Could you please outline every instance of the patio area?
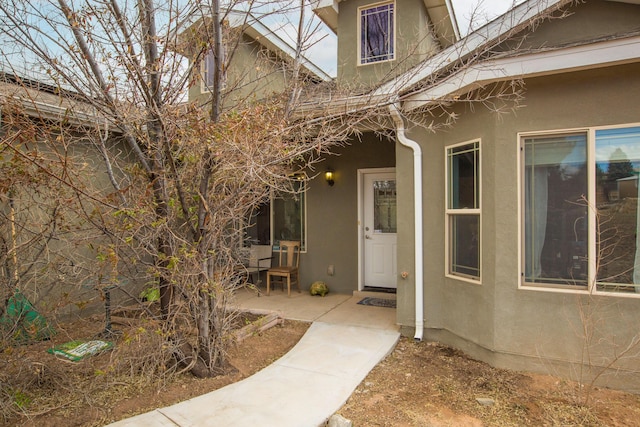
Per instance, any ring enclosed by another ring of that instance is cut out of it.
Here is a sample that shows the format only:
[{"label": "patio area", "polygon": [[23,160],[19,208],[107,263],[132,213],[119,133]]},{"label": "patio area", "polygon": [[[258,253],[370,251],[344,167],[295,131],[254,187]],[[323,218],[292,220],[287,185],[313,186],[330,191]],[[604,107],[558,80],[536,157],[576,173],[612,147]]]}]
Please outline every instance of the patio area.
[{"label": "patio area", "polygon": [[319,296],[312,296],[307,292],[292,292],[290,297],[284,292],[279,289],[272,290],[270,296],[265,296],[265,289],[261,288],[260,296],[255,290],[246,288],[238,291],[235,296],[234,305],[240,309],[259,313],[266,312],[278,312],[284,318],[312,323],[317,321],[332,324],[337,324],[398,331],[399,327],[396,323],[396,308],[370,306],[357,304],[365,297],[371,297],[387,299],[395,299],[395,294],[356,291],[351,295],[330,293],[323,297]]}]

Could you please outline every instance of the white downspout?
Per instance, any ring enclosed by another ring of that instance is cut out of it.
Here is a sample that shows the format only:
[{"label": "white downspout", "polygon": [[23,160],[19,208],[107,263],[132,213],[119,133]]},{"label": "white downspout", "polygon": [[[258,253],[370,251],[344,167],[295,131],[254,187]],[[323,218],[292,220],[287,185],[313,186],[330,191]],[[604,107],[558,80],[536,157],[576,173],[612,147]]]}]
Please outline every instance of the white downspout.
[{"label": "white downspout", "polygon": [[398,142],[409,148],[413,151],[414,189],[414,218],[415,238],[414,259],[415,271],[415,334],[414,339],[421,342],[423,338],[424,321],[423,286],[423,222],[422,195],[422,157],[421,148],[418,143],[407,138],[405,134],[404,122],[396,104],[392,103],[389,107],[391,115],[396,125],[396,135]]}]

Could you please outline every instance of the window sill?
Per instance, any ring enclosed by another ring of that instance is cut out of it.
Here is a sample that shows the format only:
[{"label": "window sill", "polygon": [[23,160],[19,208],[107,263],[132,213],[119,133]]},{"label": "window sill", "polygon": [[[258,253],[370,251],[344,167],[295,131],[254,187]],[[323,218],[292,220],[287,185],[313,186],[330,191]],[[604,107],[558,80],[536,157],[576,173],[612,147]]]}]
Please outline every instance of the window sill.
[{"label": "window sill", "polygon": [[449,274],[445,274],[445,277],[451,279],[455,279],[455,280],[467,283],[474,285],[482,285],[481,277],[479,280],[470,276],[459,275],[455,274],[447,273]]},{"label": "window sill", "polygon": [[393,58],[392,59],[388,59],[370,62],[366,62],[364,63],[360,62],[356,65],[359,67],[365,66],[372,65],[387,63],[393,62],[397,59]]}]

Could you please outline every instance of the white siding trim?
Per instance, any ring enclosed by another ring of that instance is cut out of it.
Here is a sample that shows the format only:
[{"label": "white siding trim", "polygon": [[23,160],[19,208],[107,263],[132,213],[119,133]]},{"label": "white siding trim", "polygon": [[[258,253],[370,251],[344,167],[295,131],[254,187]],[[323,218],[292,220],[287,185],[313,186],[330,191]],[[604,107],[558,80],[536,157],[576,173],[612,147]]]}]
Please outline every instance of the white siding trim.
[{"label": "white siding trim", "polygon": [[533,77],[608,66],[633,62],[637,61],[640,57],[640,36],[626,39],[602,42],[583,46],[536,53],[497,60],[491,60],[473,65],[454,74],[430,89],[403,98],[403,107],[406,112],[449,96],[463,94],[493,82],[517,78]]}]

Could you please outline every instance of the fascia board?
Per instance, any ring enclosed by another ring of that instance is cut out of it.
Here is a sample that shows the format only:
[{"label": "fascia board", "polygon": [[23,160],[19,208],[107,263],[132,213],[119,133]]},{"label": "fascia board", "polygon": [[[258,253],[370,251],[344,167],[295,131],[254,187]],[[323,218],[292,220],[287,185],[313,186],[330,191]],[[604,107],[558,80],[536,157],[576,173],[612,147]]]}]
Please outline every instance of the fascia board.
[{"label": "fascia board", "polygon": [[[295,58],[295,49],[261,22],[257,17],[250,13],[234,10],[229,10],[225,16],[231,28],[242,28],[245,34],[246,34],[271,51],[281,53],[291,58]],[[303,66],[310,72],[314,74],[319,78],[325,81],[331,81],[332,77],[327,73],[307,58],[302,56],[301,61]],[[178,52],[184,55],[183,49]],[[203,19],[199,16],[198,20]]]},{"label": "fascia board", "polygon": [[[100,119],[105,119],[93,113],[78,111],[77,106],[70,106],[64,107],[30,99],[25,99],[15,95],[10,96],[10,98],[20,103],[26,114],[31,117],[37,117],[49,120],[56,121],[65,120],[72,124],[82,126],[97,127]],[[106,119],[105,123],[110,127],[115,127],[110,119]]]},{"label": "fascia board", "polygon": [[338,28],[338,15],[339,5],[338,7],[339,0],[318,0],[312,7],[313,12],[317,15],[319,19],[323,21],[335,34],[337,34]]},{"label": "fascia board", "polygon": [[520,4],[506,13],[477,30],[458,42],[443,50],[407,72],[391,81],[379,87],[374,93],[378,94],[389,93],[401,93],[454,63],[461,60],[487,44],[500,40],[501,37],[530,23],[535,17],[552,8],[556,9],[574,0],[530,0]]},{"label": "fascia board", "polygon": [[[265,25],[251,14],[245,21],[237,21],[234,26],[238,27],[245,26],[243,31],[249,36],[268,49],[274,52],[279,52],[291,58],[295,58],[296,51],[293,47],[272,31]],[[332,77],[305,57],[301,56],[301,64],[309,71],[314,74],[319,78],[325,81],[331,81]]]},{"label": "fascia board", "polygon": [[409,111],[449,97],[459,96],[470,91],[494,82],[522,78],[527,78],[616,65],[625,63],[640,62],[640,36],[630,38],[603,42],[587,45],[560,49],[528,55],[518,56],[496,60],[490,60],[472,65],[467,68],[463,69],[431,88],[401,98],[404,111]]},{"label": "fascia board", "polygon": [[460,34],[455,14],[452,6],[450,0],[422,0],[433,25],[437,32],[436,37],[443,43],[448,41],[448,43],[443,46],[447,46],[460,39]]}]

